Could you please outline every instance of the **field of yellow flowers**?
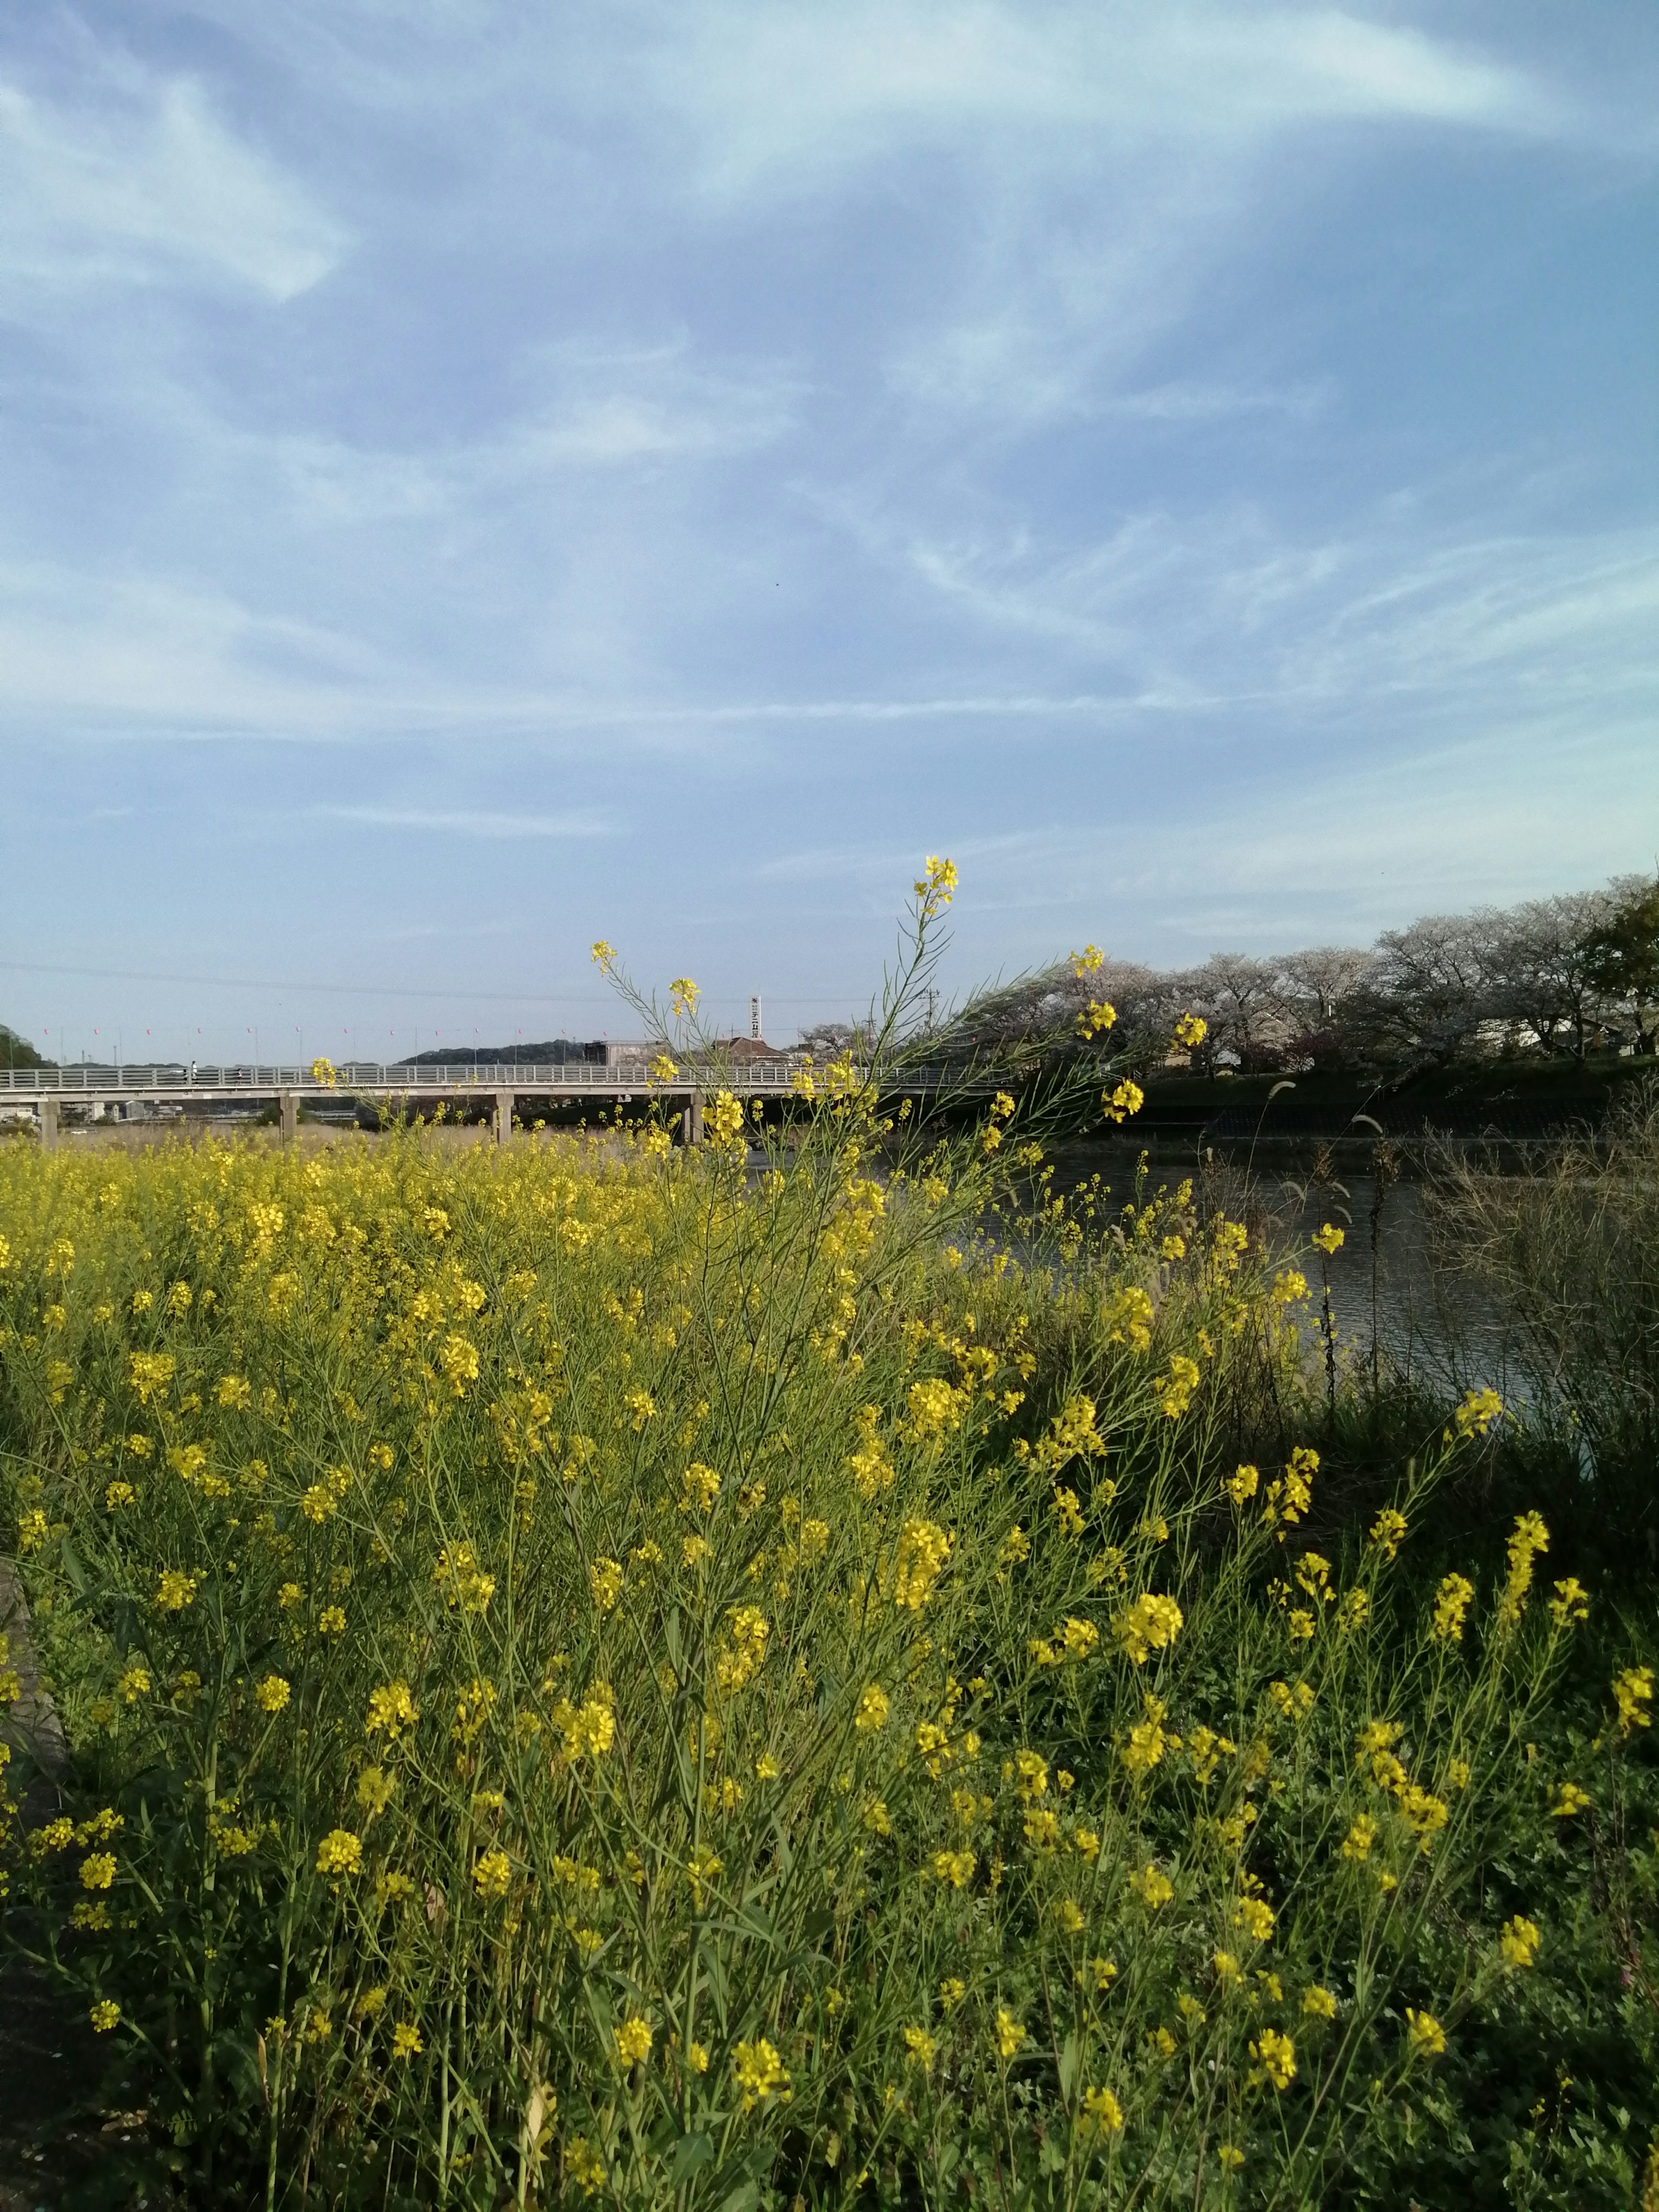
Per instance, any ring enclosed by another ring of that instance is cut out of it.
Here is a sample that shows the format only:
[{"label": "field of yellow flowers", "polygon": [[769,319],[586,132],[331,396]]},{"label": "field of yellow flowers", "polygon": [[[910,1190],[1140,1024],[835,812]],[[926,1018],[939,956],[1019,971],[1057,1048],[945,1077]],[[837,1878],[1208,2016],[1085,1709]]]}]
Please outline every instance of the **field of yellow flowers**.
[{"label": "field of yellow flowers", "polygon": [[72,1750],[55,1814],[6,1828],[9,1940],[74,1985],[196,2201],[224,2204],[708,2207],[877,2203],[1206,2208],[1376,2202],[1468,2034],[1491,2035],[1568,1936],[1558,1860],[1615,1806],[1651,1710],[1647,1665],[1601,1674],[1595,1741],[1538,1753],[1589,1601],[1533,1513],[1512,1521],[1495,1576],[1407,1572],[1437,1492],[1499,1414],[1474,1395],[1340,1553],[1316,1548],[1320,1455],[1301,1442],[1258,1468],[1225,1450],[1239,1402],[1307,1403],[1289,1276],[1183,1187],[1126,1208],[1041,1206],[1018,1264],[974,1231],[999,1149],[974,1133],[908,1152],[849,1077],[782,1144],[715,1111],[702,1151],[671,1152],[660,1129],[441,1155],[411,1133],[354,1138],[317,1157],[209,1144],[125,1157],[0,1152],[3,1501]]}]

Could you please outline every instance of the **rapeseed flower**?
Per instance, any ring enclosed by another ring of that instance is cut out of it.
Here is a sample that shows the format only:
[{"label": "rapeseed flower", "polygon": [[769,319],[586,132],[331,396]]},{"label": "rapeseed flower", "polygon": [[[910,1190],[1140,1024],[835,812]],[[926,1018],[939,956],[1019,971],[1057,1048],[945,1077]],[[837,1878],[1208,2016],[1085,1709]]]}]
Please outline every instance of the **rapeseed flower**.
[{"label": "rapeseed flower", "polygon": [[1119,2135],[1124,2126],[1124,2107],[1108,2088],[1086,2088],[1084,2092],[1084,2130],[1090,2135]]},{"label": "rapeseed flower", "polygon": [[1464,1577],[1452,1572],[1443,1578],[1437,1591],[1430,1632],[1435,1640],[1462,1642],[1466,1613],[1474,1594],[1472,1583]]},{"label": "rapeseed flower", "polygon": [[1146,1592],[1112,1618],[1111,1628],[1114,1638],[1133,1664],[1141,1665],[1153,1650],[1164,1650],[1172,1644],[1183,1626],[1183,1616],[1176,1601],[1166,1595]]},{"label": "rapeseed flower", "polygon": [[1650,1726],[1650,1705],[1653,1697],[1653,1674],[1651,1668],[1643,1666],[1626,1669],[1613,1678],[1611,1687],[1617,1709],[1620,1738],[1627,1737],[1634,1729]]},{"label": "rapeseed flower", "polygon": [[1406,2012],[1412,2048],[1426,2056],[1437,2056],[1443,2053],[1446,2048],[1446,2038],[1441,2024],[1432,2014],[1407,2007]]},{"label": "rapeseed flower", "polygon": [[1269,2027],[1262,2030],[1259,2037],[1249,2045],[1249,2054],[1259,2064],[1261,2073],[1277,2092],[1284,2092],[1297,2072],[1293,2039],[1281,2031]]},{"label": "rapeseed flower", "polygon": [[741,2094],[741,2110],[746,2113],[775,2096],[787,2099],[791,2081],[776,2048],[766,2037],[759,2037],[751,2041],[738,2041],[732,2054],[732,2077]]},{"label": "rapeseed flower", "polygon": [[1535,1923],[1522,1915],[1516,1915],[1504,1925],[1499,1936],[1500,1949],[1504,1961],[1510,1966],[1522,1969],[1531,1968],[1542,1938]]},{"label": "rapeseed flower", "polygon": [[361,1839],[356,1833],[343,1828],[335,1828],[323,1838],[318,1849],[315,1869],[320,1873],[337,1876],[357,1874],[361,1870],[362,1856]]}]

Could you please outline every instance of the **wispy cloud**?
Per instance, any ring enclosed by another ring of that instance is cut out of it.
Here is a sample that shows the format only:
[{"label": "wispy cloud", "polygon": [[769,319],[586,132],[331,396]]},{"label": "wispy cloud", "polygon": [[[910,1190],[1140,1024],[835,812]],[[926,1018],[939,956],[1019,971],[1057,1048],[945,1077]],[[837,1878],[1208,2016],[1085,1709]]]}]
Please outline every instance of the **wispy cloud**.
[{"label": "wispy cloud", "polygon": [[313,810],[317,818],[369,828],[489,840],[544,839],[563,840],[605,837],[618,834],[614,822],[590,809],[556,814],[404,807],[366,804],[324,805]]},{"label": "wispy cloud", "polygon": [[193,283],[249,290],[283,302],[314,286],[340,260],[347,234],[303,189],[221,120],[200,83],[147,70],[127,59],[85,52],[86,68],[73,94],[57,97],[0,76],[0,307],[27,315],[40,300],[96,286]]}]

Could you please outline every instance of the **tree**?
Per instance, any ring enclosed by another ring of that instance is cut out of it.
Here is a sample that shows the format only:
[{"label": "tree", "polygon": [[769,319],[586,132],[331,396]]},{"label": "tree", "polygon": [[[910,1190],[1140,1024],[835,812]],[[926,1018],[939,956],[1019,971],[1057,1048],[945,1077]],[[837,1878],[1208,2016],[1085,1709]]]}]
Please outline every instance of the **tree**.
[{"label": "tree", "polygon": [[1496,1010],[1492,972],[1498,915],[1490,908],[1468,915],[1423,916],[1402,930],[1382,933],[1366,981],[1350,994],[1344,1010],[1343,1030],[1361,1048],[1380,1055],[1428,1064],[1444,1064],[1472,1043]]},{"label": "tree", "polygon": [[9,1068],[32,1068],[56,1065],[44,1058],[33,1047],[6,1024],[0,1024],[0,1064]]},{"label": "tree", "polygon": [[1195,1057],[1212,1066],[1221,1050],[1231,1050],[1246,1069],[1281,1062],[1286,1030],[1279,1009],[1276,962],[1254,958],[1241,953],[1218,952],[1199,969],[1188,971],[1178,979],[1187,1009],[1202,1017],[1209,1027],[1203,1048]]},{"label": "tree", "polygon": [[1611,919],[1618,906],[1614,892],[1600,891],[1554,896],[1527,902],[1498,916],[1489,963],[1494,1010],[1528,1030],[1546,1053],[1569,1048],[1583,1060],[1596,1026],[1605,994],[1595,978],[1590,945],[1595,930]]},{"label": "tree", "polygon": [[1638,1052],[1653,1054],[1657,1042],[1649,1012],[1659,1005],[1659,878],[1627,898],[1586,940],[1586,968],[1589,979],[1614,1010],[1630,1014],[1635,1029],[1632,1041]]}]

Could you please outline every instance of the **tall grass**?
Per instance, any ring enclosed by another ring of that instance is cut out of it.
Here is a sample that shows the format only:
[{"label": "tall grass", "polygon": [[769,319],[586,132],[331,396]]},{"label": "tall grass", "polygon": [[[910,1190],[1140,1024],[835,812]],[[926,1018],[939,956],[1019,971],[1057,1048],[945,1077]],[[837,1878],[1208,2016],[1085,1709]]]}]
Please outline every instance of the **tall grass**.
[{"label": "tall grass", "polygon": [[805,1122],[768,1139],[719,1096],[702,1151],[673,1152],[665,1128],[441,1158],[410,1135],[354,1139],[315,1159],[212,1145],[125,1159],[0,1155],[0,1322],[8,1504],[74,1755],[58,1815],[8,1838],[11,1939],[71,1984],[139,2086],[182,2185],[204,2203],[747,2207],[853,2202],[1202,2207],[1378,2201],[1450,2069],[1575,1936],[1561,1873],[1589,1820],[1620,1820],[1651,1683],[1634,1663],[1599,1685],[1595,1741],[1548,1728],[1587,1601],[1538,1565],[1547,1532],[1522,1519],[1496,1579],[1414,1583],[1408,1564],[1445,1471],[1485,1449],[1497,1410],[1477,1397],[1402,1467],[1397,1499],[1341,1557],[1306,1543],[1319,1457],[1239,1468],[1224,1449],[1238,1394],[1303,1391],[1295,1281],[1183,1187],[1112,1215],[1043,1200],[1018,1262],[975,1234],[1018,1130],[1003,1103],[955,1141],[913,1135],[845,1064],[819,1073]]},{"label": "tall grass", "polygon": [[1439,1264],[1450,1281],[1466,1285],[1493,1310],[1510,1357],[1541,1421],[1579,1442],[1598,1509],[1619,1545],[1659,1572],[1659,1086],[1647,1082],[1611,1112],[1603,1130],[1562,1146],[1528,1171],[1478,1154],[1449,1153],[1438,1161],[1428,1191]]}]

